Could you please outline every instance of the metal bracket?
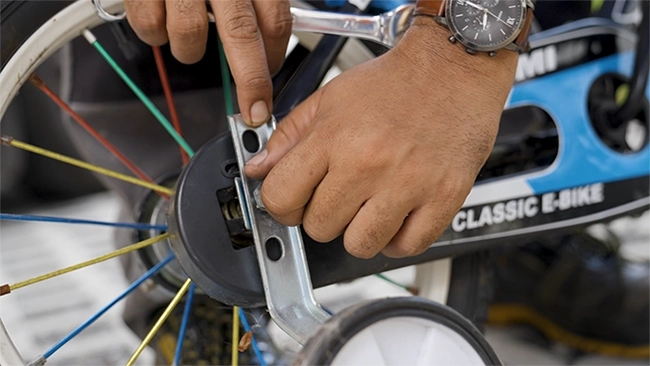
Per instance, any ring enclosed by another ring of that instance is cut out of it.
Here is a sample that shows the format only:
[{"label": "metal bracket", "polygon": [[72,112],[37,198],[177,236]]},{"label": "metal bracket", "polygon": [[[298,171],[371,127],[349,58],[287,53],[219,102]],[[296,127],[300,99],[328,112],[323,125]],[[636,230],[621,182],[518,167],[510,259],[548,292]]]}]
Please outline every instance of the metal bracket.
[{"label": "metal bracket", "polygon": [[276,125],[275,118],[257,128],[248,127],[243,121],[241,115],[230,115],[228,119],[241,176],[241,184],[238,190],[240,202],[246,206],[245,210],[250,216],[247,220],[251,226],[267,304],[271,316],[278,326],[298,342],[304,344],[309,338],[330,317],[315,300],[300,229],[283,225],[270,216],[260,203],[256,203],[255,196],[263,182],[248,178],[243,172],[246,162],[263,149],[274,130]]}]

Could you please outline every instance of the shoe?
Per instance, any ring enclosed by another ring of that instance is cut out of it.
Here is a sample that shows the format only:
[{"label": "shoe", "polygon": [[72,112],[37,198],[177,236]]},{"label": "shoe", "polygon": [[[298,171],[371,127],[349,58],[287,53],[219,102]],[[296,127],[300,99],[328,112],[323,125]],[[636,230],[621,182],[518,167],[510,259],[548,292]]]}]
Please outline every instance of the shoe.
[{"label": "shoe", "polygon": [[573,234],[537,241],[521,246],[505,248],[495,256],[495,288],[494,299],[489,310],[488,323],[501,325],[524,324],[534,327],[550,340],[561,343],[583,352],[630,358],[650,358],[650,319],[650,263],[630,262],[618,256],[618,242],[611,232],[608,239],[601,240],[585,232]]}]

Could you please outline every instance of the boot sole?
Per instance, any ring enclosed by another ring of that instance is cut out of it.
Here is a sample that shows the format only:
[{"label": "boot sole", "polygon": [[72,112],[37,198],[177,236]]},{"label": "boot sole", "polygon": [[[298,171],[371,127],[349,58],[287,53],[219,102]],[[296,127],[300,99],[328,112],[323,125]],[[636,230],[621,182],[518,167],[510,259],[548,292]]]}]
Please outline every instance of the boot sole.
[{"label": "boot sole", "polygon": [[650,345],[635,345],[635,346],[603,341],[582,336],[571,332],[559,326],[550,320],[529,307],[521,305],[493,305],[489,307],[488,320],[488,324],[499,325],[505,325],[522,324],[530,326],[538,330],[547,338],[558,343],[562,343],[579,350],[588,353],[597,353],[603,355],[615,357],[634,358],[650,358]]}]

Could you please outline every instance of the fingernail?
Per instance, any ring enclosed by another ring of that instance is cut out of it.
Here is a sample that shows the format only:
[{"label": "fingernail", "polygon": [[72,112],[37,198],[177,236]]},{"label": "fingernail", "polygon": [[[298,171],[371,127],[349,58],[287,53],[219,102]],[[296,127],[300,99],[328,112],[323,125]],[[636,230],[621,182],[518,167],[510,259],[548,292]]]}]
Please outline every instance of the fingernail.
[{"label": "fingernail", "polygon": [[265,160],[268,155],[268,151],[265,149],[259,153],[251,159],[248,161],[246,165],[254,166],[258,166],[259,165]]},{"label": "fingernail", "polygon": [[251,108],[251,118],[252,122],[256,127],[266,122],[269,118],[269,110],[267,105],[265,101],[260,100],[260,101],[255,102]]}]

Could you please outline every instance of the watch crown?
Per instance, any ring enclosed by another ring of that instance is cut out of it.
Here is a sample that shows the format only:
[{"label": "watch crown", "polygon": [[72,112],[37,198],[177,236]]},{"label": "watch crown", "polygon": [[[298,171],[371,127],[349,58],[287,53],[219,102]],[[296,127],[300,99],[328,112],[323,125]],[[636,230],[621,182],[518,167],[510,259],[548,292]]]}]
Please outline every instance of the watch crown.
[{"label": "watch crown", "polygon": [[466,52],[469,54],[473,55],[476,54],[476,50],[475,50],[471,48],[466,48]]},{"label": "watch crown", "polygon": [[454,37],[456,36],[451,36],[447,39],[452,43],[454,43],[458,40]]},{"label": "watch crown", "polygon": [[496,56],[497,52],[495,51],[490,51],[489,54],[490,57],[492,57]]}]

